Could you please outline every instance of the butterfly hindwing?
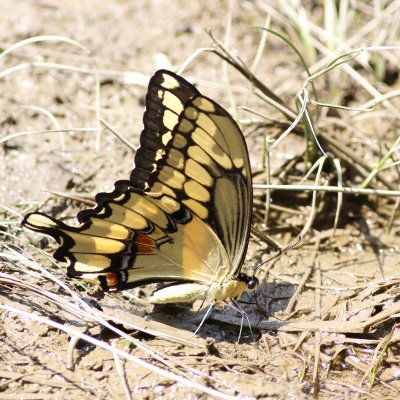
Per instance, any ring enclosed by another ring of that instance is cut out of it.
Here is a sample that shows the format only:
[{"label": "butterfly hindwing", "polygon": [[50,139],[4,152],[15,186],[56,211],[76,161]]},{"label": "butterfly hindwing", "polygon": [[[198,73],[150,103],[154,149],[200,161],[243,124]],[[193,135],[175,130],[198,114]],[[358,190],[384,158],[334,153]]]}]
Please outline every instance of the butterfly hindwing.
[{"label": "butterfly hindwing", "polygon": [[251,175],[247,150],[243,136],[237,125],[226,111],[212,100],[201,95],[199,91],[184,79],[168,71],[160,70],[150,80],[146,101],[146,111],[143,119],[144,125],[130,180],[116,182],[114,191],[110,193],[101,193],[96,196],[96,208],[78,213],[79,226],[72,227],[41,213],[33,213],[26,216],[23,223],[26,227],[55,237],[60,246],[55,253],[55,259],[68,262],[68,275],[100,283],[105,290],[118,290],[158,281],[179,281],[196,282],[203,285],[237,276],[244,259],[249,237],[252,199],[251,186]]}]

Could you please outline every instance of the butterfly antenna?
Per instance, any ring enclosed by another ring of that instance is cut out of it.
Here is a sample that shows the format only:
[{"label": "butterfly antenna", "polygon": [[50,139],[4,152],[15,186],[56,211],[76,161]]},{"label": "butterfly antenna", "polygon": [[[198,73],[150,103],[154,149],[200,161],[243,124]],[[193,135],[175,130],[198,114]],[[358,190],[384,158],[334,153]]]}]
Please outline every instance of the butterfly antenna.
[{"label": "butterfly antenna", "polygon": [[[202,320],[197,328],[191,337],[194,337],[199,331],[206,320],[212,309],[215,304],[215,300],[208,308]],[[204,305],[204,300],[203,303]]]},{"label": "butterfly antenna", "polygon": [[253,273],[253,277],[263,265],[268,263],[278,258],[289,250],[295,247],[301,242],[302,238],[300,235],[298,236],[297,236],[295,240],[283,249],[279,248],[277,251],[277,254],[276,254],[262,263],[257,266],[254,270]]},{"label": "butterfly antenna", "polygon": [[[261,306],[255,293],[253,293],[254,302],[250,300],[252,299],[249,294],[246,292],[244,293],[249,297],[249,301],[245,301],[241,300],[240,303],[251,304],[255,304],[259,312],[259,318],[257,324],[254,326],[257,328],[259,324],[262,320],[262,315],[266,315],[268,317],[272,317],[279,321],[283,322],[287,321],[285,319],[281,319],[269,312],[268,309],[265,309]],[[265,295],[265,297],[267,297],[273,300],[275,299],[271,296]]]}]

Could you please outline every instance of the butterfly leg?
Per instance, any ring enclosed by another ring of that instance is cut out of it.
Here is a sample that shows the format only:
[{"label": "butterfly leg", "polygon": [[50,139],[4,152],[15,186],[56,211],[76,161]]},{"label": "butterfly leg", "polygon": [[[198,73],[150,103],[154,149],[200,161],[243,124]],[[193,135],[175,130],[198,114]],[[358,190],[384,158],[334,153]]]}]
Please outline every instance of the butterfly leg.
[{"label": "butterfly leg", "polygon": [[206,320],[212,309],[215,304],[215,300],[208,308],[202,320],[199,325],[195,331],[192,336],[195,336],[198,332]]},{"label": "butterfly leg", "polygon": [[228,303],[231,307],[240,312],[241,316],[241,321],[239,335],[237,340],[237,344],[239,344],[242,333],[243,327],[244,318],[246,318],[249,328],[251,336],[252,336],[254,342],[256,342],[255,336],[254,336],[251,324],[249,318],[247,314],[238,304],[235,300],[231,299],[231,304]]}]

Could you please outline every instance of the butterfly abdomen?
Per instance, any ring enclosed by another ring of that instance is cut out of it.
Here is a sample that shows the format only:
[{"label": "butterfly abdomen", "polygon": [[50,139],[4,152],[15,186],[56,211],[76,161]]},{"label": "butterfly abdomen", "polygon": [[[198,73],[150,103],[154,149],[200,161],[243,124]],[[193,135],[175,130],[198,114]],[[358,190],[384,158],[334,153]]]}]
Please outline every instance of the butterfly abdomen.
[{"label": "butterfly abdomen", "polygon": [[207,299],[211,301],[219,301],[239,297],[247,288],[246,282],[236,279],[225,280],[211,283],[211,285],[194,283],[180,284],[166,287],[155,292],[153,294],[149,299],[150,302],[154,304],[161,304],[185,302],[192,302],[198,299],[203,300]]}]

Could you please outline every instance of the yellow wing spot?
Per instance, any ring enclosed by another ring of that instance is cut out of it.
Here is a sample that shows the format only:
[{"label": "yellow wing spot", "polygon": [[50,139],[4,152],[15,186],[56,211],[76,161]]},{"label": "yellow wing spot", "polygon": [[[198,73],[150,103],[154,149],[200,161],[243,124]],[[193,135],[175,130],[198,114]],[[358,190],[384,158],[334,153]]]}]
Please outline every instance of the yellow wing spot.
[{"label": "yellow wing spot", "polygon": [[193,100],[193,104],[201,110],[207,112],[215,113],[215,106],[207,99],[203,97],[198,97]]},{"label": "yellow wing spot", "polygon": [[152,165],[151,163],[151,170],[149,165],[149,169],[152,173],[153,172],[157,170],[157,163],[153,163]]},{"label": "yellow wing spot", "polygon": [[173,112],[170,110],[165,110],[164,112],[163,119],[163,123],[165,127],[171,131],[173,130],[178,121],[178,115]]},{"label": "yellow wing spot", "polygon": [[[221,132],[219,132],[218,126],[214,123],[214,122],[207,114],[203,113],[199,113],[198,117],[196,121],[196,124],[211,136],[215,139],[216,134]],[[222,140],[222,138],[221,134],[220,134],[221,138]]]},{"label": "yellow wing spot", "polygon": [[182,203],[184,204],[190,209],[198,216],[202,219],[206,219],[208,216],[208,212],[207,208],[197,201],[193,199],[189,199],[187,200],[183,200]]},{"label": "yellow wing spot", "polygon": [[223,172],[221,169],[207,153],[199,146],[195,145],[196,146],[190,146],[187,150],[189,157],[190,157],[194,160],[205,166],[207,166],[207,169],[213,177],[220,177],[222,172]]},{"label": "yellow wing spot", "polygon": [[165,195],[160,198],[151,200],[156,204],[156,205],[164,211],[169,214],[171,214],[179,210],[180,208],[180,204],[175,200],[168,196],[165,196]]},{"label": "yellow wing spot", "polygon": [[111,261],[109,257],[103,255],[95,254],[75,253],[75,257],[77,261],[74,266],[75,270],[82,272],[91,272],[95,273],[99,271],[110,267]]},{"label": "yellow wing spot", "polygon": [[169,197],[176,198],[176,193],[168,186],[157,181],[157,182],[154,183],[151,189],[151,192],[146,192],[147,195],[152,196],[152,194],[155,194],[156,197],[158,197],[162,194],[165,194],[169,196]]},{"label": "yellow wing spot", "polygon": [[161,159],[164,153],[164,149],[160,149],[159,151],[158,149],[155,155],[155,160],[157,161]]},{"label": "yellow wing spot", "polygon": [[[236,168],[239,169],[243,168],[244,164],[244,159],[242,158],[235,158],[234,160],[233,158],[233,163]],[[243,175],[246,175],[244,170]]]},{"label": "yellow wing spot", "polygon": [[192,135],[193,141],[204,149],[219,165],[226,169],[232,169],[232,164],[231,160],[227,154],[219,147],[215,141],[200,128],[196,128]]},{"label": "yellow wing spot", "polygon": [[31,214],[25,222],[25,226],[30,229],[37,230],[45,230],[51,228],[58,227],[58,225],[52,220],[48,217],[44,215],[38,214],[34,213],[36,214]]},{"label": "yellow wing spot", "polygon": [[82,232],[86,235],[109,237],[109,238],[125,240],[129,238],[131,234],[130,230],[123,226],[122,225],[105,220],[94,217],[92,217],[91,220],[92,223],[90,227]]},{"label": "yellow wing spot", "polygon": [[118,202],[124,199],[125,197],[125,193],[123,193],[119,196],[114,198],[114,201]]},{"label": "yellow wing spot", "polygon": [[125,244],[117,240],[101,237],[92,236],[83,234],[82,233],[68,232],[68,234],[74,242],[74,246],[69,250],[72,253],[87,253],[110,254],[117,253],[125,249]]},{"label": "yellow wing spot", "polygon": [[159,180],[169,186],[177,189],[182,187],[185,180],[185,176],[174,168],[168,166],[164,166],[160,171],[158,177]]},{"label": "yellow wing spot", "polygon": [[185,170],[185,174],[190,177],[202,184],[202,185],[210,187],[212,186],[214,181],[212,177],[206,169],[193,159],[189,159],[186,163]]},{"label": "yellow wing spot", "polygon": [[177,80],[170,75],[164,74],[163,75],[163,81],[161,84],[162,87],[166,89],[175,89],[180,87],[178,80]]},{"label": "yellow wing spot", "polygon": [[[219,145],[228,153],[233,162],[236,167],[240,169],[244,166],[244,159],[246,156],[246,146],[243,142],[243,136],[240,131],[237,125],[229,118],[222,116],[217,115],[213,115],[212,118],[218,129],[219,135],[214,138]],[[229,143],[229,147],[225,148],[228,144],[225,140],[219,140],[218,137],[221,136],[221,132],[229,132],[231,136],[228,136],[233,138],[233,142]]]},{"label": "yellow wing spot", "polygon": [[168,164],[177,169],[183,170],[185,163],[185,158],[182,152],[173,148],[172,148],[169,153],[167,161]]},{"label": "yellow wing spot", "polygon": [[127,208],[130,206],[127,202],[123,206],[118,204],[110,203],[109,206],[111,210],[111,215],[104,220],[112,222],[120,224],[128,228],[136,229],[140,230],[145,228],[149,225],[146,220],[143,216],[132,210]]},{"label": "yellow wing spot", "polygon": [[188,197],[198,200],[202,202],[206,202],[210,200],[210,195],[209,191],[196,181],[192,180],[188,181],[184,184],[184,189]]},{"label": "yellow wing spot", "polygon": [[201,147],[197,146],[189,146],[187,150],[189,156],[195,160],[196,161],[204,165],[208,165],[214,162],[211,158]]},{"label": "yellow wing spot", "polygon": [[186,133],[190,132],[194,130],[194,124],[187,119],[185,118],[183,118],[179,124],[178,129],[179,127],[179,131],[183,132],[181,133]]},{"label": "yellow wing spot", "polygon": [[[171,139],[172,138],[172,134],[169,130],[167,133],[163,134],[161,140],[162,138],[162,142],[165,147]],[[158,158],[159,160],[161,157]],[[157,157],[156,159],[157,161]]]},{"label": "yellow wing spot", "polygon": [[174,113],[179,114],[183,111],[183,105],[180,99],[171,92],[167,91],[164,94],[162,104],[167,108],[171,109]]},{"label": "yellow wing spot", "polygon": [[148,199],[136,193],[132,193],[129,200],[123,206],[133,210],[137,213],[148,219],[156,224],[161,227],[167,227],[168,221],[164,213],[154,204]]},{"label": "yellow wing spot", "polygon": [[[232,153],[237,154],[242,154],[243,148],[242,143],[235,143],[236,139],[235,136],[242,135],[241,134],[237,127],[228,117],[224,116],[220,116],[213,114],[199,113],[198,120],[197,118],[196,124],[202,129],[221,147],[223,151],[232,157]],[[235,131],[237,131],[237,135],[235,135]]]},{"label": "yellow wing spot", "polygon": [[177,148],[182,148],[186,147],[187,143],[187,139],[182,135],[180,134],[176,134],[174,135],[173,146]]},{"label": "yellow wing spot", "polygon": [[199,113],[197,109],[193,107],[187,107],[184,111],[187,118],[191,120],[196,120],[198,117]]},{"label": "yellow wing spot", "polygon": [[104,207],[96,214],[100,216],[101,216],[105,214],[106,213],[106,209]]}]

